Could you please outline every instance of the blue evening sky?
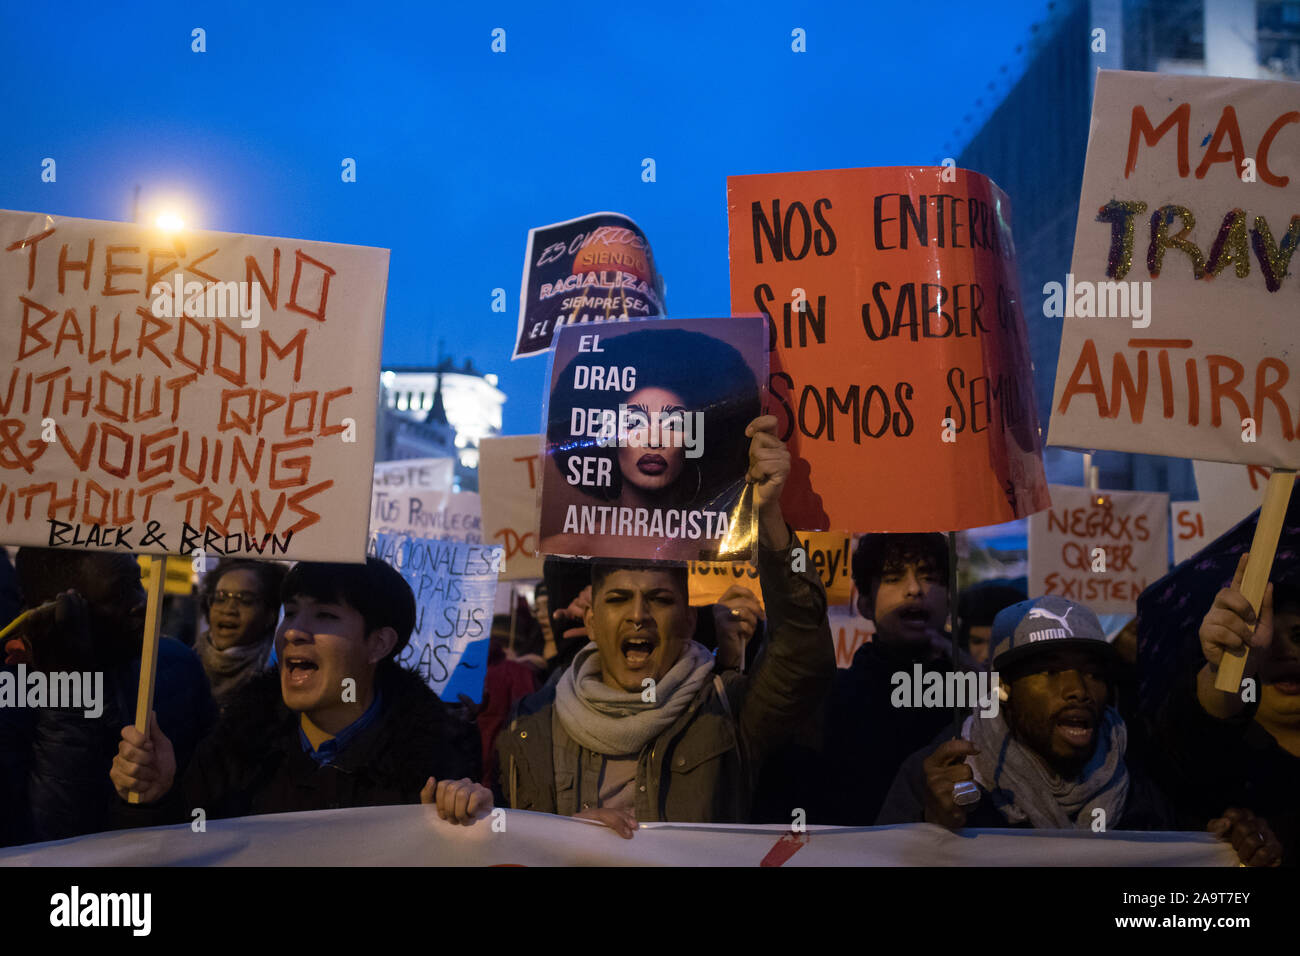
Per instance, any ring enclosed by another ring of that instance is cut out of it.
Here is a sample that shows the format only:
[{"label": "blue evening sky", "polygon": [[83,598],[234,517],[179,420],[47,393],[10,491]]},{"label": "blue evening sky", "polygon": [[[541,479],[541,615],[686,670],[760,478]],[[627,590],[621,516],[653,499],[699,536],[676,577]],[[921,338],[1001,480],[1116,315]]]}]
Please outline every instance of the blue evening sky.
[{"label": "blue evening sky", "polygon": [[[469,3],[447,10],[439,4],[125,3],[5,4],[0,12],[0,207],[100,219],[130,219],[133,187],[140,183],[143,213],[176,197],[194,227],[380,246],[392,249],[383,353],[385,364],[432,364],[441,339],[448,354],[501,377],[506,434],[538,430],[545,358],[510,361],[527,229],[602,209],[627,213],[644,228],[666,280],[668,310],[674,318],[729,313],[725,177],[732,174],[879,165],[936,164],[956,152],[972,128],[1023,67],[1031,26],[1052,17],[1049,2],[751,3],[633,4]],[[44,157],[57,160],[57,183],[40,182]],[[356,158],[357,182],[341,182],[342,158]],[[206,53],[191,53],[191,29],[206,30]],[[508,292],[507,313],[491,312],[493,288]],[[491,31],[506,29],[506,53],[491,53]],[[791,52],[793,29],[806,31],[807,53]],[[644,157],[656,161],[657,182],[641,182]]]}]

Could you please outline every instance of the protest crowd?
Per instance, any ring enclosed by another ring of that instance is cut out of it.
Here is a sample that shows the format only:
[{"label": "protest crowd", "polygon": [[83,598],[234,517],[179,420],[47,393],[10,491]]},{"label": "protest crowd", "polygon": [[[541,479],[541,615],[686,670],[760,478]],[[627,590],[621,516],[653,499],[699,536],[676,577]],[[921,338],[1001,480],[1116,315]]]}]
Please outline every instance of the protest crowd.
[{"label": "protest crowd", "polygon": [[[1121,697],[1136,663],[1108,642],[1089,607],[1059,596],[1028,599],[1011,587],[965,597],[959,649],[946,631],[949,552],[942,534],[870,534],[860,538],[851,565],[861,613],[875,624],[875,634],[837,674],[822,579],[799,564],[779,499],[791,458],[768,416],[745,431],[758,532],[759,605],[751,591],[735,585],[715,607],[691,608],[683,567],[630,561],[549,561],[530,639],[508,649],[495,638],[481,707],[440,700],[417,675],[393,663],[415,627],[415,597],[402,575],[375,557],[362,564],[225,560],[205,576],[201,591],[204,624],[192,649],[171,638],[160,642],[155,706],[145,734],[130,725],[143,633],[145,595],[133,557],[24,547],[6,573],[6,616],[36,608],[5,645],[5,668],[105,673],[104,719],[65,709],[0,710],[1,822],[4,845],[61,839],[108,829],[185,822],[197,806],[211,817],[423,802],[446,820],[473,826],[497,806],[591,819],[630,840],[641,822],[788,823],[795,807],[813,824],[859,826],[926,822],[946,827],[1081,829],[1207,829],[1226,840],[1247,865],[1295,864],[1300,817],[1292,799],[1300,765],[1300,591],[1269,591],[1258,619],[1241,593],[1242,564],[1199,625],[1200,661],[1179,681],[1155,720],[1142,720]],[[999,673],[998,707],[986,698],[964,710],[954,733],[951,710],[897,706],[893,674],[986,674]],[[1224,652],[1247,644],[1258,658],[1263,692],[1253,706],[1212,687]],[[350,676],[355,694],[337,691]]]},{"label": "protest crowd", "polygon": [[[1300,859],[1300,519],[1286,362],[1294,309],[1276,298],[1300,235],[1294,204],[1252,185],[1250,243],[1234,161],[1244,126],[1270,139],[1300,121],[1280,84],[1104,71],[1098,77],[1067,308],[1061,318],[1056,392],[1043,438],[1006,194],[987,176],[947,164],[729,176],[730,316],[670,319],[648,238],[628,216],[605,211],[529,231],[513,357],[548,355],[540,435],[499,436],[500,417],[459,457],[419,458],[399,441],[440,434],[450,448],[441,365],[429,396],[404,391],[396,407],[413,413],[385,432],[381,361],[388,249],[215,232],[170,239],[133,224],[0,211],[0,338],[13,352],[0,431],[0,578],[0,848],[189,824],[404,806],[461,849],[508,817],[598,838],[624,852],[661,823],[789,828],[788,854],[812,826],[902,833],[932,844],[969,831],[1043,831],[1078,842],[1137,832],[1249,867],[1296,866]],[[1202,506],[1231,518],[1180,556],[1167,494],[1048,482],[1043,447],[1194,458]],[[957,532],[1026,525],[1029,573],[1022,579],[976,573]],[[1103,283],[1117,304],[1123,276],[1143,270],[1158,285],[1134,316],[1092,316]],[[1187,176],[1191,103],[1217,125],[1195,176]],[[1201,464],[1268,481],[1264,495],[1215,491]],[[1264,185],[1281,189],[1300,152],[1260,149]],[[1214,241],[1190,238],[1196,222],[1188,205],[1230,210]],[[181,274],[224,282],[251,311],[210,311],[208,287]],[[163,601],[169,560],[182,563],[178,601]],[[1153,295],[1160,301],[1160,338],[1143,338]],[[482,499],[451,479],[459,467],[474,468]]]}]

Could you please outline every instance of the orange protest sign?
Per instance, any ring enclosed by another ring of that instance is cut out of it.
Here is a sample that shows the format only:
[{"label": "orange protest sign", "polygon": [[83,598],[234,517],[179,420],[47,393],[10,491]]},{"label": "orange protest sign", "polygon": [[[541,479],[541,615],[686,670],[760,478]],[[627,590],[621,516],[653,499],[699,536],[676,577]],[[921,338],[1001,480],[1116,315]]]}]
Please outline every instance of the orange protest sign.
[{"label": "orange protest sign", "polygon": [[796,527],[891,531],[943,531],[1005,522],[1040,510],[1048,504],[1026,335],[1020,304],[1007,197],[986,177],[963,169],[896,167],[728,177],[732,314],[761,313],[767,318],[771,356],[767,401],[795,461],[781,504],[787,517]]}]

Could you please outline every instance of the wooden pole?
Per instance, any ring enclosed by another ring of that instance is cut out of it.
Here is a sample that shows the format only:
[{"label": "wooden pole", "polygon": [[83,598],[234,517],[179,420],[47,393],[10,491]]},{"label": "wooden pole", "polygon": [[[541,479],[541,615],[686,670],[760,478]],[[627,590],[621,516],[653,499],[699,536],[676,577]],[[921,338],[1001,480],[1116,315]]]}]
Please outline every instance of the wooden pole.
[{"label": "wooden pole", "polygon": [[[1294,469],[1277,469],[1272,472],[1268,482],[1242,582],[1242,591],[1258,617],[1274,559],[1296,474]],[[1248,649],[1244,647],[1236,651],[1225,651],[1216,676],[1215,686],[1218,690],[1235,694],[1239,692],[1247,661]]]},{"label": "wooden pole", "polygon": [[[153,707],[162,609],[166,572],[166,557],[149,556],[149,583],[143,641],[135,722],[135,729],[142,734],[147,734],[149,717]],[[131,791],[128,795],[128,803],[137,804],[140,799],[138,792]]]},{"label": "wooden pole", "polygon": [[[954,672],[958,671],[959,647],[957,552],[957,537],[955,532],[947,532],[949,565],[948,586],[948,607],[951,626],[951,666]],[[953,738],[960,737],[963,720],[961,710],[954,698],[953,711],[954,724]]]}]

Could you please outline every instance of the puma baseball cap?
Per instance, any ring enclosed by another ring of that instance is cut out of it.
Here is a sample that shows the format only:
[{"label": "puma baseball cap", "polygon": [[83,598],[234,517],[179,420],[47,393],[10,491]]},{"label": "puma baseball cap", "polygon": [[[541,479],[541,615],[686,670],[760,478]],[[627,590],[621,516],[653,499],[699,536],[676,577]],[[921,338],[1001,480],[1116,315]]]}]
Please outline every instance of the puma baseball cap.
[{"label": "puma baseball cap", "polygon": [[1114,650],[1107,641],[1097,616],[1086,606],[1056,595],[1048,595],[1014,604],[997,613],[991,629],[992,661],[994,669],[1000,670],[1044,650],[1072,646],[1090,648],[1103,655],[1114,655]]}]

